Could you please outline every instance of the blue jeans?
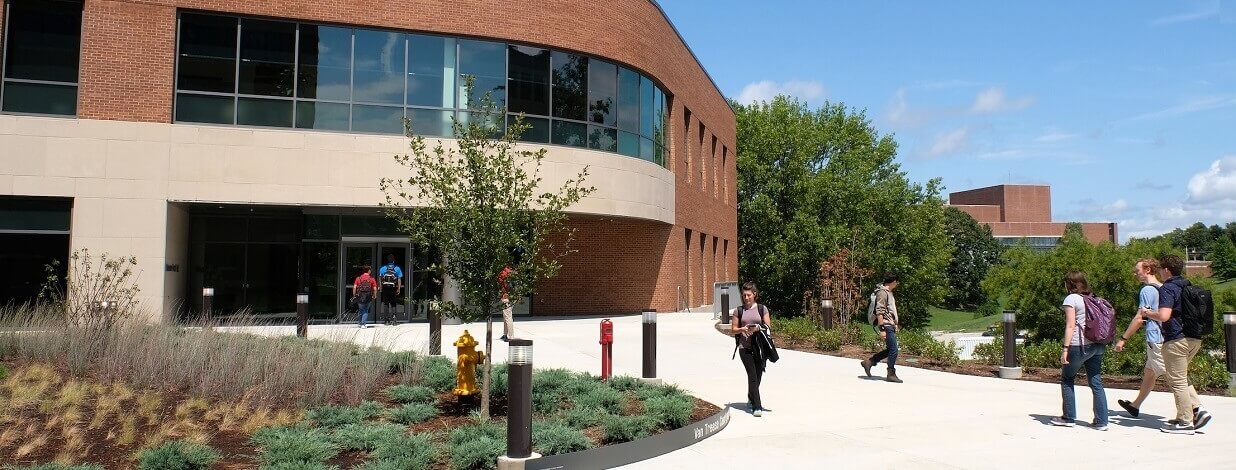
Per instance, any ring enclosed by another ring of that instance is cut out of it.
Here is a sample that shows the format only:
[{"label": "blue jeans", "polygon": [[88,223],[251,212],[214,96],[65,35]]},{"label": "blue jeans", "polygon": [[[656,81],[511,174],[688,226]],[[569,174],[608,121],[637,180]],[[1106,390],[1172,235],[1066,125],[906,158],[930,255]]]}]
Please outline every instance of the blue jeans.
[{"label": "blue jeans", "polygon": [[886,349],[872,356],[870,361],[873,366],[886,358],[887,358],[887,368],[894,371],[898,355],[898,345],[896,333],[896,327],[893,325],[884,325],[880,327],[886,332]]},{"label": "blue jeans", "polygon": [[359,322],[360,327],[366,327],[370,308],[370,302],[358,302]]},{"label": "blue jeans", "polygon": [[1083,346],[1070,346],[1068,351],[1068,364],[1063,366],[1061,383],[1063,404],[1063,413],[1062,417],[1070,421],[1076,419],[1076,399],[1074,389],[1074,380],[1080,369],[1084,366],[1093,394],[1094,419],[1093,424],[1097,426],[1108,424],[1108,410],[1107,401],[1101,378],[1101,372],[1103,356],[1106,348],[1105,344],[1087,344]]}]

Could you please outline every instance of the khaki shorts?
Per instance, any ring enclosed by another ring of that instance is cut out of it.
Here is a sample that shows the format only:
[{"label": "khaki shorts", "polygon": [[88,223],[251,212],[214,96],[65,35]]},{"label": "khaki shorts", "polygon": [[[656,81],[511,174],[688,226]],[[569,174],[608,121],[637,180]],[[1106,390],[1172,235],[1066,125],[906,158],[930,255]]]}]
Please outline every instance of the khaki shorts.
[{"label": "khaki shorts", "polygon": [[1158,375],[1164,375],[1166,371],[1162,351],[1163,344],[1158,344],[1147,342],[1145,369],[1151,370]]}]

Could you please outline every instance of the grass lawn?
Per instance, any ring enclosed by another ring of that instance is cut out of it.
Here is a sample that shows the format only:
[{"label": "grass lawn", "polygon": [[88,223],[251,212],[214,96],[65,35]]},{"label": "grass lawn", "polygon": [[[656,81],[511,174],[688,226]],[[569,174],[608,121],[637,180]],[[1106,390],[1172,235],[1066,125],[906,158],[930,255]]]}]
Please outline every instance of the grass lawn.
[{"label": "grass lawn", "polygon": [[985,331],[989,325],[1001,322],[999,314],[974,319],[974,312],[949,310],[936,307],[928,307],[932,318],[927,329],[931,331],[946,331],[953,332],[957,331],[978,332]]},{"label": "grass lawn", "polygon": [[1225,291],[1230,290],[1236,288],[1236,279],[1231,279],[1216,283],[1214,287],[1214,291]]}]

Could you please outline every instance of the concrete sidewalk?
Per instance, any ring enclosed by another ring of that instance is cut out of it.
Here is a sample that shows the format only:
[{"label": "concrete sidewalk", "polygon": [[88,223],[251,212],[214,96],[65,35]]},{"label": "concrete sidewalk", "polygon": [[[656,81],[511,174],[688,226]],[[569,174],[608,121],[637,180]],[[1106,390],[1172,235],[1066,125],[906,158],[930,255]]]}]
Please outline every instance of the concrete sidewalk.
[{"label": "concrete sidewalk", "polygon": [[[893,384],[865,378],[857,360],[784,350],[778,363],[770,364],[761,389],[765,406],[773,410],[758,419],[747,413],[745,376],[740,361],[731,359],[733,340],[714,331],[711,313],[677,313],[659,315],[658,376],[720,406],[734,405],[733,418],[723,432],[691,447],[629,466],[640,469],[719,468],[757,462],[759,467],[785,469],[852,468],[1114,468],[1135,465],[1160,465],[1229,468],[1236,466],[1230,447],[1236,436],[1236,398],[1202,397],[1214,418],[1203,434],[1184,436],[1160,433],[1161,421],[1175,416],[1171,394],[1155,393],[1144,403],[1141,419],[1129,418],[1115,402],[1136,397],[1133,390],[1107,390],[1112,426],[1104,433],[1081,424],[1073,428],[1052,427],[1046,421],[1061,413],[1060,385],[960,375],[902,366],[897,369],[905,384]],[[537,368],[562,367],[599,374],[598,319],[517,320],[517,336],[534,340],[534,363]],[[344,340],[401,350],[427,350],[427,324],[361,329],[351,326],[311,327],[311,336]],[[614,374],[640,375],[640,317],[615,317]],[[484,324],[444,326],[445,352],[452,357],[455,349],[448,344],[466,327],[478,340],[484,337]],[[1078,386],[1078,423],[1090,422],[1092,404],[1089,388]],[[506,361],[505,343],[497,342],[493,351],[498,362]],[[291,334],[291,327],[262,328],[266,334]],[[495,324],[496,336],[501,332],[501,322]]]}]

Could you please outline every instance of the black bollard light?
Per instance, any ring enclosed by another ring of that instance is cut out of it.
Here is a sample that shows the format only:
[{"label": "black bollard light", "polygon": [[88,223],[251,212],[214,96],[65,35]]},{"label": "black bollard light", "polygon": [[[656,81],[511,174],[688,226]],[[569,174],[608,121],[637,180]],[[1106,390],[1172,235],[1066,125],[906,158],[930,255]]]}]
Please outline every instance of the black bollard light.
[{"label": "black bollard light", "polygon": [[1227,369],[1230,375],[1229,386],[1229,394],[1236,397],[1236,313],[1230,312],[1224,314],[1223,318],[1226,350],[1226,361]]},{"label": "black bollard light", "polygon": [[533,341],[526,339],[510,339],[508,365],[508,391],[507,440],[506,455],[499,460],[499,468],[507,467],[511,461],[518,461],[535,457],[532,452],[531,433],[532,407],[531,391],[532,383],[532,366]]},{"label": "black bollard light", "polygon": [[821,301],[822,328],[829,330],[833,328],[833,314],[834,308],[832,299],[826,298]]},{"label": "black bollard light", "polygon": [[656,375],[657,325],[657,313],[655,309],[645,309],[642,313],[643,337],[643,357],[642,378],[646,381],[656,381]]},{"label": "black bollard light", "polygon": [[296,333],[299,338],[307,338],[308,314],[308,308],[309,298],[308,294],[296,294]]},{"label": "black bollard light", "polygon": [[1017,379],[1021,377],[1022,371],[1018,364],[1017,356],[1016,343],[1017,332],[1015,322],[1015,312],[1011,311],[1003,311],[1003,317],[1004,331],[1003,346],[1004,360],[999,372],[1001,378]]},{"label": "black bollard light", "polygon": [[428,312],[428,316],[430,327],[430,340],[429,355],[438,356],[442,355],[441,346],[442,348],[442,321],[440,313],[438,310],[436,301],[429,302]]},{"label": "black bollard light", "polygon": [[206,327],[210,327],[213,319],[213,306],[214,288],[206,287],[202,291],[202,319],[203,323]]},{"label": "black bollard light", "polygon": [[731,322],[730,313],[730,296],[728,286],[721,291],[721,313],[720,318],[721,322],[727,324]]}]

